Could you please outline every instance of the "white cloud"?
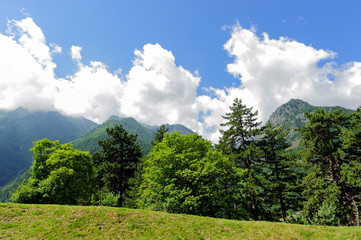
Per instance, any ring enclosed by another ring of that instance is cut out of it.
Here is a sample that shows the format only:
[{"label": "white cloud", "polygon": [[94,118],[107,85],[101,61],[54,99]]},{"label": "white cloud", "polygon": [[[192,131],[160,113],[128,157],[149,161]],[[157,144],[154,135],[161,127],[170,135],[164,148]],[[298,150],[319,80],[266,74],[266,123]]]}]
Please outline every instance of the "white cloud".
[{"label": "white cloud", "polygon": [[0,103],[1,109],[11,110],[20,106],[33,110],[53,110],[60,111],[66,114],[82,115],[96,121],[101,122],[105,120],[112,114],[120,114],[120,98],[122,95],[122,85],[121,81],[116,74],[111,74],[103,63],[97,62],[91,62],[89,66],[85,66],[81,64],[80,47],[73,46],[71,49],[73,58],[78,62],[78,71],[66,79],[55,78],[54,71],[56,66],[52,58],[53,54],[61,52],[61,47],[56,44],[47,44],[42,30],[35,24],[31,18],[27,18],[19,21],[8,21],[8,35],[0,34],[0,66]]},{"label": "white cloud", "polygon": [[50,48],[46,44],[45,37],[40,27],[35,24],[32,18],[28,17],[24,19],[19,21],[12,20],[8,22],[9,30],[14,34],[14,38],[18,36],[17,42],[31,54],[38,63],[40,63],[43,68],[47,70],[52,71],[56,66],[52,61],[52,57],[50,52]]},{"label": "white cloud", "polygon": [[49,44],[52,49],[51,52],[52,54],[57,53],[61,53],[62,52],[62,48],[57,44],[53,43],[51,43]]},{"label": "white cloud", "polygon": [[[231,37],[224,47],[234,59],[233,63],[227,65],[227,71],[240,79],[240,87],[236,89],[227,89],[231,93],[234,91],[239,91],[239,97],[249,104],[259,110],[261,120],[266,121],[272,112],[279,106],[292,98],[299,98],[310,102],[311,104],[324,106],[329,105],[340,105],[350,108],[355,108],[361,104],[361,94],[356,94],[360,92],[361,84],[361,63],[357,62],[350,63],[345,65],[340,68],[332,60],[336,55],[333,51],[318,50],[312,47],[288,38],[272,39],[264,32],[261,37],[257,36],[254,30],[248,30],[236,25],[233,29]],[[324,66],[318,66],[321,60],[328,61]],[[330,79],[329,80],[329,76],[334,76]]]},{"label": "white cloud", "polygon": [[59,110],[67,114],[83,116],[92,120],[100,123],[104,121],[111,115],[121,115],[120,109],[121,97],[123,94],[123,84],[117,75],[109,72],[106,66],[100,62],[92,61],[89,66],[80,64],[77,72],[73,75],[68,77],[70,79],[62,80],[58,85],[59,90],[54,101],[54,106],[56,110]]},{"label": "white cloud", "polygon": [[78,62],[80,62],[82,57],[81,58],[81,53],[82,47],[78,46],[71,46],[71,53],[72,59]]},{"label": "white cloud", "polygon": [[[231,30],[231,37],[224,47],[234,61],[227,65],[227,71],[238,79],[234,87],[222,89],[208,88],[209,95],[197,96],[197,91],[201,78],[197,72],[193,73],[176,64],[175,57],[172,52],[162,48],[159,44],[147,44],[140,50],[136,50],[132,68],[125,77],[121,77],[121,69],[112,72],[104,63],[93,61],[88,65],[82,64],[81,46],[71,46],[70,54],[77,64],[78,70],[73,75],[69,75],[66,79],[56,78],[54,72],[56,65],[53,60],[53,55],[62,51],[58,44],[48,44],[42,31],[29,17],[19,21],[9,21],[7,35],[0,34],[0,105],[2,109],[13,109],[20,106],[36,110],[55,110],[67,114],[80,115],[101,123],[112,115],[131,116],[142,122],[150,124],[175,123],[183,124],[198,132],[206,138],[217,141],[219,136],[219,125],[223,120],[221,116],[225,114],[236,97],[241,98],[245,104],[259,110],[261,120],[265,121],[278,106],[293,98],[303,99],[315,105],[340,105],[354,109],[361,104],[361,62],[354,62],[339,66],[331,61],[336,55],[333,51],[318,50],[288,38],[270,39],[267,34],[257,35],[254,29],[247,30],[237,25]],[[317,66],[321,60],[328,62],[322,66]]]},{"label": "white cloud", "polygon": [[143,51],[136,50],[135,53],[136,58],[133,62],[133,66],[126,77],[125,89],[122,101],[122,111],[125,115],[132,116],[141,121],[152,124],[173,123],[183,123],[189,126],[197,127],[198,114],[198,110],[195,102],[196,98],[196,90],[200,82],[200,78],[197,74],[192,73],[180,66],[176,66],[175,62],[175,58],[171,52],[164,49],[158,44],[148,44],[143,47]]},{"label": "white cloud", "polygon": [[54,74],[53,70],[56,66],[52,61],[52,56],[49,48],[45,43],[45,38],[40,28],[35,24],[31,18],[27,18],[20,21],[9,21],[8,24],[9,27],[8,32],[13,33],[7,36],[0,34],[0,100],[0,106],[4,109],[12,109],[21,106],[32,109],[51,109],[53,101],[52,97],[54,93],[53,82],[48,80],[54,79]]}]

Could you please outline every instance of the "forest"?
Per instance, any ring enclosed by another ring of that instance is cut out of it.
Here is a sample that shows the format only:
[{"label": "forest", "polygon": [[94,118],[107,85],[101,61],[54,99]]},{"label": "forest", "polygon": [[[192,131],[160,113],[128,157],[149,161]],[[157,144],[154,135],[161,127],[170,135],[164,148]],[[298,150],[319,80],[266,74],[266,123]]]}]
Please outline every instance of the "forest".
[{"label": "forest", "polygon": [[127,133],[121,125],[107,129],[108,138],[97,141],[101,149],[93,154],[73,148],[72,144],[64,144],[46,139],[36,141],[30,150],[33,154],[33,159],[31,177],[12,194],[11,201],[19,203],[64,204],[75,205],[96,205],[144,209],[160,211],[230,219],[276,221],[303,224],[339,226],[360,226],[359,211],[361,201],[361,106],[353,113],[345,113],[341,110],[329,111],[318,109],[310,113],[305,113],[307,124],[297,130],[301,135],[301,141],[296,147],[287,140],[289,129],[269,123],[263,125],[258,121],[257,112],[243,104],[241,100],[235,99],[229,110],[224,116],[223,130],[217,145],[204,139],[196,133],[192,134],[168,133],[168,129],[164,124],[158,129],[148,155],[143,155],[135,135]]}]

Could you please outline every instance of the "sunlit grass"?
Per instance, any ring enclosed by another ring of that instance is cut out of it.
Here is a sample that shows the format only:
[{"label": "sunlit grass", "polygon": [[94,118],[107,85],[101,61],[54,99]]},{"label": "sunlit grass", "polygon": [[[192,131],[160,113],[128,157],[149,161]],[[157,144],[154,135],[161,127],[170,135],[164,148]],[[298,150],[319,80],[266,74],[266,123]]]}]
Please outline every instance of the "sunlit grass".
[{"label": "sunlit grass", "polygon": [[158,212],[120,208],[50,205],[4,204],[0,203],[0,239],[76,239],[80,238],[91,239],[361,239],[361,227],[328,227],[295,225],[282,223],[244,221],[236,221],[195,216],[170,214]]}]

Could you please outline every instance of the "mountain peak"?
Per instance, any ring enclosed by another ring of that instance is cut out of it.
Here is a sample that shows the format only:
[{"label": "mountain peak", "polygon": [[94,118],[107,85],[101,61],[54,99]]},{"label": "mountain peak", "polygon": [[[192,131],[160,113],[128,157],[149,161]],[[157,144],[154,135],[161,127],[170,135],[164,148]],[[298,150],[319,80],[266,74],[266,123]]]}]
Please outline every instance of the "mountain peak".
[{"label": "mountain peak", "polygon": [[311,105],[309,103],[299,99],[291,99],[291,100],[277,108],[275,112],[272,113],[268,121],[272,123],[277,126],[284,125],[286,129],[290,129],[291,130],[288,138],[290,142],[300,138],[300,134],[295,130],[302,127],[306,125],[308,121],[304,114],[306,112],[310,113],[316,110],[321,108],[328,112],[340,109],[347,114],[352,112],[353,110],[343,108],[339,107],[319,107]]},{"label": "mountain peak", "polygon": [[310,105],[309,103],[300,99],[291,99],[285,104],[288,105]]}]

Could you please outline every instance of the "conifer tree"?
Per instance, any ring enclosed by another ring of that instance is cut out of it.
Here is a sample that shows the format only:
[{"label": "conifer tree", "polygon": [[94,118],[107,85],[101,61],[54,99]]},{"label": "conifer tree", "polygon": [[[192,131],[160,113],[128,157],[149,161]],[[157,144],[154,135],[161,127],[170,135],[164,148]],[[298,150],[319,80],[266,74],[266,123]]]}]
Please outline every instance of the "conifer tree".
[{"label": "conifer tree", "polygon": [[158,143],[162,141],[164,136],[164,134],[168,132],[169,128],[166,128],[166,127],[163,123],[158,130],[157,131],[157,132],[154,137],[154,141],[151,142],[151,145],[154,146]]},{"label": "conifer tree", "polygon": [[[260,154],[260,150],[256,144],[256,138],[260,133],[260,129],[258,128],[261,123],[257,121],[258,111],[253,112],[252,108],[247,108],[240,99],[236,98],[230,108],[230,112],[222,116],[226,121],[220,125],[227,128],[221,131],[222,136],[217,147],[218,149],[222,150],[224,154],[228,155],[235,163],[237,167],[247,170],[247,172],[244,179],[247,185],[246,188],[248,192],[248,196],[250,201],[250,206],[252,218],[255,220],[259,220],[259,212],[257,200],[257,190],[260,184],[260,181],[257,168],[257,164]],[[237,208],[238,202],[233,205]]]},{"label": "conifer tree", "polygon": [[361,194],[360,196],[361,188],[361,107],[359,107],[356,112],[351,115],[347,128],[342,128],[342,136],[343,144],[342,148],[344,161],[340,168],[341,168],[341,180],[345,186],[348,191],[348,196],[349,200],[352,204],[353,208],[353,225],[360,226],[359,213],[359,208],[361,200]]},{"label": "conifer tree", "polygon": [[129,179],[133,177],[139,161],[142,155],[141,150],[136,140],[137,136],[132,134],[128,135],[128,133],[124,130],[122,126],[114,126],[116,127],[106,130],[109,136],[109,137],[104,140],[99,140],[99,144],[102,149],[93,155],[94,162],[97,169],[100,181],[100,188],[104,189],[105,191],[120,195],[118,206],[121,206],[123,201],[125,192],[129,185]]},{"label": "conifer tree", "polygon": [[[267,189],[264,194],[268,208],[274,210],[269,215],[269,220],[275,220],[281,218],[286,219],[286,212],[288,209],[297,210],[301,207],[299,203],[300,201],[299,188],[297,182],[300,176],[295,159],[295,154],[289,149],[290,145],[286,140],[289,130],[284,130],[284,126],[277,128],[269,122],[263,129],[263,136],[259,143],[262,150],[262,168],[267,187]],[[273,216],[275,211],[276,216]]]},{"label": "conifer tree", "polygon": [[[317,219],[320,210],[324,205],[334,206],[336,218],[334,222],[327,223],[333,225],[339,224],[356,225],[356,221],[354,211],[354,206],[350,190],[355,186],[355,181],[348,182],[349,176],[353,171],[350,167],[350,159],[345,151],[346,140],[343,136],[343,132],[351,132],[348,130],[349,117],[343,114],[341,110],[335,111],[328,113],[322,109],[317,110],[313,113],[305,113],[310,123],[300,130],[303,138],[303,150],[306,167],[308,174],[304,180],[305,189],[304,193],[307,198],[304,208],[306,217]],[[357,177],[358,181],[361,179]]]}]

